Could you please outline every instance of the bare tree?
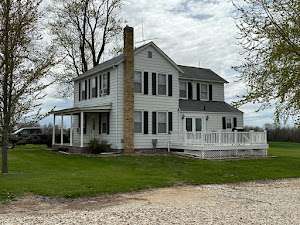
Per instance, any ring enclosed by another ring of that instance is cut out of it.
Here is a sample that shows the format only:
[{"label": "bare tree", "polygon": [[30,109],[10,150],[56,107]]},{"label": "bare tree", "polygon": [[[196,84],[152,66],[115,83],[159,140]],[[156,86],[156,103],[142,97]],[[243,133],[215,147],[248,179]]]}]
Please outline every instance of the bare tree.
[{"label": "bare tree", "polygon": [[238,103],[243,104],[248,102],[261,103],[261,110],[274,104],[276,105],[275,117],[277,124],[281,120],[286,121],[290,116],[294,117],[298,117],[300,123],[300,63],[300,4],[299,0],[245,0],[241,1],[234,1],[237,11],[236,19],[238,28],[240,32],[240,44],[243,49],[244,63],[234,69],[241,73],[241,78],[248,84],[248,92]]},{"label": "bare tree", "polygon": [[62,63],[64,70],[62,74],[58,74],[58,78],[64,83],[70,84],[70,81],[75,77],[85,72],[89,69],[99,64],[100,61],[106,47],[111,47],[116,39],[121,33],[121,21],[120,16],[121,0],[55,0],[53,4],[50,8],[52,18],[50,22],[50,27],[56,43],[60,50],[60,57],[63,58]]},{"label": "bare tree", "polygon": [[9,137],[16,122],[22,118],[27,117],[38,120],[42,116],[40,106],[40,100],[44,97],[43,90],[52,83],[47,79],[47,75],[54,64],[54,54],[41,42],[41,38],[39,26],[39,20],[42,17],[40,9],[41,0],[0,0],[0,94],[0,120],[2,139],[2,173],[8,173],[7,156]]}]

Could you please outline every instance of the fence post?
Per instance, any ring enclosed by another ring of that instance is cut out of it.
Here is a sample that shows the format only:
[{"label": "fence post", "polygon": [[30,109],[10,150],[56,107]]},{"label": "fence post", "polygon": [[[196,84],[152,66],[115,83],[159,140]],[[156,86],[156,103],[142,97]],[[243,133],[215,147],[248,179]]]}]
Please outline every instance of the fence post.
[{"label": "fence post", "polygon": [[238,140],[236,139],[238,139],[238,135],[237,130],[234,130],[234,144],[237,145],[238,144]]},{"label": "fence post", "polygon": [[250,130],[249,135],[250,133],[250,144],[253,144],[253,140],[254,130]]},{"label": "fence post", "polygon": [[265,128],[264,133],[264,144],[267,144],[267,130]]}]

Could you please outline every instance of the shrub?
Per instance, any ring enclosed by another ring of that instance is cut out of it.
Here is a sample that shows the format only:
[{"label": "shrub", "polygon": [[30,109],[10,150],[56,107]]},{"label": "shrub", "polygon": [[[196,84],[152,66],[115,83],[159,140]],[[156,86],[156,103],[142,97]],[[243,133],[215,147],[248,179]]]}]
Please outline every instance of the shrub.
[{"label": "shrub", "polygon": [[111,149],[111,145],[109,144],[105,141],[101,141],[101,144],[97,139],[93,139],[91,140],[90,141],[88,147],[90,152],[93,154],[98,154],[104,152],[109,152]]}]

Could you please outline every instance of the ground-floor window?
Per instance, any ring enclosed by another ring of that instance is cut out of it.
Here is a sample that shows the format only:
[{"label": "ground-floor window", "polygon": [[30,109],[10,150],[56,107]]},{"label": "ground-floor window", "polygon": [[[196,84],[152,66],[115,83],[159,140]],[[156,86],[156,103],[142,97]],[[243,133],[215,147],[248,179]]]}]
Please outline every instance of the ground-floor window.
[{"label": "ground-floor window", "polygon": [[193,125],[192,120],[192,118],[186,118],[186,131],[188,132],[192,132],[193,128],[192,130],[192,123]]},{"label": "ground-floor window", "polygon": [[230,118],[226,118],[226,127],[227,129],[231,129],[232,127],[232,119]]},{"label": "ground-floor window", "polygon": [[167,112],[158,112],[158,133],[167,133]]},{"label": "ground-floor window", "polygon": [[142,133],[142,126],[143,128],[142,123],[143,119],[142,116],[142,112],[140,111],[135,111],[134,114],[134,132],[137,133]]},{"label": "ground-floor window", "polygon": [[196,132],[198,132],[202,131],[202,119],[201,118],[197,118],[195,119],[196,123]]}]

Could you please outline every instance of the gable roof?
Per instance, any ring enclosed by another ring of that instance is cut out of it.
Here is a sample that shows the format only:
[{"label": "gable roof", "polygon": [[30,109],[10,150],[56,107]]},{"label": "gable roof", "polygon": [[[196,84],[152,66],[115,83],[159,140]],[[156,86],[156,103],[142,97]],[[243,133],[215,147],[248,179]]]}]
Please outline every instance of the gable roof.
[{"label": "gable roof", "polygon": [[[124,55],[123,53],[119,55],[104,62],[99,64],[93,68],[84,73],[78,77],[76,77],[76,78],[72,80],[75,81],[94,74],[101,71],[108,69],[121,63],[124,61]],[[134,54],[137,54],[145,49],[150,46],[151,46],[160,54],[170,63],[181,73],[183,73],[183,70],[169,57],[156,45],[155,46],[154,42],[150,42],[134,49]]]},{"label": "gable roof", "polygon": [[239,110],[225,102],[217,101],[208,101],[190,100],[186,100],[180,99],[179,103],[179,107],[181,111],[185,111],[190,112],[194,111],[213,112],[226,112],[239,113],[243,113],[243,112]]},{"label": "gable roof", "polygon": [[178,65],[184,72],[185,73],[180,74],[180,77],[186,79],[195,79],[205,81],[213,81],[225,83],[228,83],[228,81],[227,81],[218,75],[214,72],[212,70],[203,68],[195,67],[188,66]]}]

